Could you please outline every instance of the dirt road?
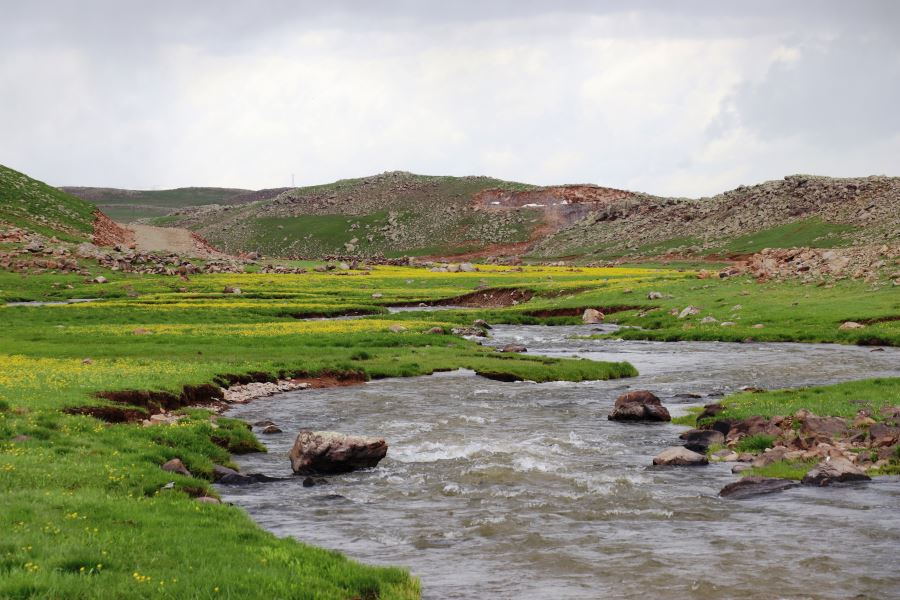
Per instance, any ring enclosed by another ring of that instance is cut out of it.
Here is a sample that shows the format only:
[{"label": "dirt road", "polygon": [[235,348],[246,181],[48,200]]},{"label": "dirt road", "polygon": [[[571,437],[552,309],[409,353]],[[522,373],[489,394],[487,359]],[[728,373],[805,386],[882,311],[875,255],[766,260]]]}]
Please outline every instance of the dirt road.
[{"label": "dirt road", "polygon": [[187,229],[179,228],[169,228],[132,224],[126,227],[134,232],[134,242],[137,250],[142,251],[170,252],[188,256],[208,258],[225,256],[221,252],[217,251],[200,238]]}]

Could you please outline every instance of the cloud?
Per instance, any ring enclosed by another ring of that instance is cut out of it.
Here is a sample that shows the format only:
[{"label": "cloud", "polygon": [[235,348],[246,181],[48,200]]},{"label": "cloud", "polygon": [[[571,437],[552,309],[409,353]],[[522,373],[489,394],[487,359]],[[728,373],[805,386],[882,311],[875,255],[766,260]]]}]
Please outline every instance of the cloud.
[{"label": "cloud", "polygon": [[258,188],[287,185],[294,173],[299,185],[398,169],[435,174],[483,174],[536,183],[589,182],[670,195],[699,195],[800,170],[833,174],[864,174],[894,170],[900,135],[898,41],[891,25],[900,14],[891,2],[742,3],[696,2],[560,2],[361,3],[127,2],[123,1],[8,3],[0,49],[0,162],[59,185],[105,185],[137,188],[210,185]]}]

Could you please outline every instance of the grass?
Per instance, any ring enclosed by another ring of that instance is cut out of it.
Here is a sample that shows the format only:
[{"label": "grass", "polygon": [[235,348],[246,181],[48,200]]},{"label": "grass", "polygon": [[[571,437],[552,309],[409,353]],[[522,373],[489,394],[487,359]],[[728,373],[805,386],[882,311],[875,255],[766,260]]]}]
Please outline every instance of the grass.
[{"label": "grass", "polygon": [[[371,296],[376,289],[385,296],[378,302],[429,300],[469,292],[486,279],[496,284],[527,283],[541,290],[556,286],[546,276],[557,275],[565,286],[629,274],[612,270],[577,274],[536,268],[517,275],[499,270],[468,274],[440,274],[404,268],[381,268],[368,275],[204,275],[186,282],[160,276],[140,276],[104,271],[111,281],[106,285],[87,284],[79,277],[48,274],[28,277],[0,272],[0,288],[5,298],[51,299],[67,296],[104,296],[104,302],[63,306],[0,308],[0,479],[2,541],[0,545],[0,597],[141,598],[152,596],[176,598],[418,598],[418,582],[402,569],[363,566],[341,555],[264,533],[239,508],[198,503],[193,497],[216,494],[210,483],[213,464],[230,465],[230,453],[258,448],[258,442],[242,423],[227,419],[212,421],[205,410],[187,410],[178,425],[150,427],[109,423],[65,409],[116,404],[95,394],[104,390],[150,390],[176,397],[184,387],[257,371],[272,377],[341,371],[358,373],[367,378],[416,375],[456,368],[537,381],[597,379],[635,375],[629,364],[502,354],[450,335],[425,333],[434,326],[443,330],[472,321],[477,311],[388,316]],[[295,314],[336,314],[367,309],[373,316],[356,320],[324,321],[296,319]],[[158,466],[178,456],[196,476],[191,479],[162,471]],[[241,296],[222,294],[225,284],[243,288]],[[132,410],[147,410],[140,402]]]},{"label": "grass", "polygon": [[801,480],[807,473],[811,469],[817,464],[817,461],[777,461],[765,466],[752,468],[741,473],[742,476],[757,476],[795,480]]},{"label": "grass", "polygon": [[770,417],[779,415],[784,416],[792,415],[801,409],[808,410],[817,415],[853,418],[859,410],[866,408],[871,409],[873,418],[880,420],[879,410],[883,407],[900,405],[900,378],[873,378],[830,385],[755,393],[743,393],[732,395],[723,400],[724,410],[715,419],[742,419],[752,416]]},{"label": "grass", "polygon": [[92,230],[94,206],[16,171],[0,165],[0,223],[4,222],[48,236],[71,242],[87,241]]},{"label": "grass", "polygon": [[758,252],[765,248],[782,248],[803,246],[819,248],[830,248],[847,244],[850,240],[844,235],[854,231],[854,227],[847,225],[828,223],[817,217],[813,217],[735,238],[722,247],[722,252],[728,254],[748,254]]},{"label": "grass", "polygon": [[755,434],[757,435],[748,436],[740,440],[735,447],[736,452],[759,453],[774,446],[775,436],[764,434]]}]

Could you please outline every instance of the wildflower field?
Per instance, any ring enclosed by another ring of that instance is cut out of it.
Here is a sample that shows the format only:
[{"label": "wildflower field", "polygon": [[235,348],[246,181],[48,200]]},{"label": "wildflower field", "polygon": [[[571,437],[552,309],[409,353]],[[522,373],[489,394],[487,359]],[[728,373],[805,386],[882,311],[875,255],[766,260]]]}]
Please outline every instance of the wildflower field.
[{"label": "wildflower field", "polygon": [[[216,496],[210,484],[213,464],[230,465],[232,452],[263,449],[243,423],[225,418],[212,419],[206,409],[182,408],[185,418],[174,425],[143,427],[138,423],[113,423],[77,412],[82,408],[114,405],[97,393],[130,390],[181,394],[185,387],[223,381],[224,376],[314,376],[325,373],[351,373],[364,379],[419,375],[459,368],[537,381],[602,379],[635,375],[632,365],[499,353],[451,333],[481,317],[493,323],[575,324],[586,307],[608,312],[607,321],[641,327],[617,332],[616,337],[654,339],[793,340],[900,345],[900,293],[851,281],[820,287],[788,283],[759,284],[749,279],[699,279],[693,269],[524,267],[520,269],[485,266],[475,273],[437,273],[423,269],[396,267],[297,275],[241,274],[193,276],[187,282],[176,277],[132,275],[94,269],[111,281],[95,285],[73,275],[0,273],[0,298],[6,302],[98,298],[96,302],[64,305],[0,307],[0,547],[0,598],[416,598],[419,583],[402,569],[367,567],[333,553],[267,534],[237,508],[196,502],[198,496]],[[453,299],[480,290],[518,291],[524,300],[493,307],[389,313],[386,306]],[[187,478],[160,470],[159,465],[178,456],[197,477]],[[681,320],[670,312],[697,305],[701,312]],[[843,331],[838,326],[847,319],[866,323],[865,328]],[[224,294],[226,286],[241,288],[241,294]],[[716,323],[700,324],[703,316],[715,316]]]}]

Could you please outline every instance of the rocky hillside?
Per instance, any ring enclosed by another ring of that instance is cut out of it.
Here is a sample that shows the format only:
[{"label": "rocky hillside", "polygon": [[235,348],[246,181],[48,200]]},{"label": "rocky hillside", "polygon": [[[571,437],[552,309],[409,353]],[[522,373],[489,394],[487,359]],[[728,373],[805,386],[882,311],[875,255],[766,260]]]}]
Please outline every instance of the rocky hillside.
[{"label": "rocky hillside", "polygon": [[196,230],[217,247],[231,251],[258,251],[264,254],[287,257],[313,257],[334,254],[365,256],[457,254],[494,248],[524,248],[533,240],[544,223],[540,211],[526,206],[513,211],[494,212],[483,210],[472,199],[484,190],[525,191],[534,187],[485,177],[432,177],[400,172],[391,172],[371,177],[339,181],[332,184],[294,189],[271,199],[240,206],[215,206],[177,211],[167,218],[168,223]]},{"label": "rocky hillside", "polygon": [[708,198],[695,199],[661,198],[638,194],[612,202],[603,209],[594,211],[575,224],[543,239],[529,250],[532,255],[545,258],[569,256],[607,258],[663,255],[667,254],[695,256],[735,256],[757,252],[765,248],[804,246],[824,248],[860,244],[881,244],[900,240],[900,177],[871,177],[842,179],[801,175],[794,175],[753,186],[745,186]]},{"label": "rocky hillside", "polygon": [[163,190],[133,190],[110,188],[64,186],[59,189],[95,204],[104,212],[120,222],[127,222],[164,216],[174,210],[186,207],[206,205],[234,205],[272,198],[291,188],[279,188],[254,191],[243,189],[207,187],[192,187]]},{"label": "rocky hillside", "polygon": [[12,227],[67,241],[86,241],[91,236],[96,208],[93,204],[77,198],[16,171],[0,165],[0,225],[7,229]]},{"label": "rocky hillside", "polygon": [[390,173],[287,191],[274,198],[239,205],[180,209],[164,218],[167,224],[194,229],[218,247],[231,251],[256,251],[272,256],[293,257],[400,255],[481,257],[513,255],[545,260],[568,258],[595,260],[664,256],[707,257],[741,257],[768,247],[781,248],[801,246],[823,248],[896,242],[900,237],[900,178],[876,177],[844,179],[799,175],[739,188],[706,199],[668,198],[591,185],[540,187],[482,177],[430,177],[401,172]]}]

